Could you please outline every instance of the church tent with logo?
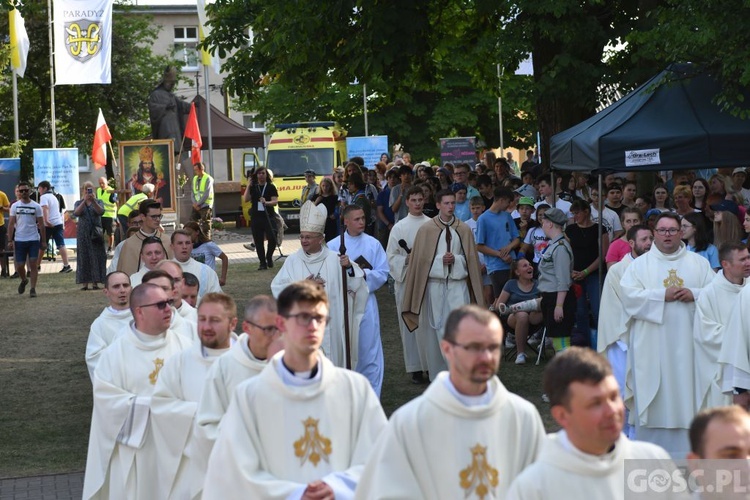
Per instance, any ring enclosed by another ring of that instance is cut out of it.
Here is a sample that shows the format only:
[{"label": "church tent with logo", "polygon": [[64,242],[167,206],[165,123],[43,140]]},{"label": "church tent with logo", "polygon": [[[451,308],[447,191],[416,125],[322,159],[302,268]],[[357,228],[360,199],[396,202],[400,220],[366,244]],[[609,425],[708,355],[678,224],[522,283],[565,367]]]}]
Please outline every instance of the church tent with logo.
[{"label": "church tent with logo", "polygon": [[[552,137],[550,147],[550,163],[553,169],[587,171],[655,171],[747,166],[750,162],[750,120],[744,120],[722,109],[714,101],[721,89],[721,84],[709,73],[700,71],[691,64],[674,64],[649,80],[629,94],[590,118]],[[745,92],[745,102],[750,102],[750,92]]]}]

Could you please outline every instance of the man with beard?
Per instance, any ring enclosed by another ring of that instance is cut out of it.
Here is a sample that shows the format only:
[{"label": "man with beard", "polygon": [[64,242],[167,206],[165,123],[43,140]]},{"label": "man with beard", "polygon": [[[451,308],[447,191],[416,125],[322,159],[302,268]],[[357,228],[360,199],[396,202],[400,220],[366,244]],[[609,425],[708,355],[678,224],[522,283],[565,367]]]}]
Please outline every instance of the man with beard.
[{"label": "man with beard", "polygon": [[392,416],[365,465],[355,498],[505,498],[512,479],[536,459],[545,436],[545,431],[539,414],[532,404],[509,392],[496,375],[500,362],[503,332],[499,319],[493,313],[475,305],[464,305],[452,311],[447,320],[441,348],[448,362],[449,372],[440,373],[423,394],[396,411]]},{"label": "man with beard", "polygon": [[[654,235],[648,226],[642,225],[637,225],[630,228],[626,236],[631,249],[630,253],[624,256],[622,260],[611,267],[608,272],[602,289],[601,306],[598,324],[597,351],[606,355],[611,364],[613,373],[620,387],[622,399],[626,401],[632,398],[632,394],[628,394],[625,383],[626,378],[627,356],[629,337],[629,330],[631,318],[623,310],[621,297],[622,291],[620,282],[624,273],[631,262],[651,249]],[[626,420],[624,431],[626,435],[630,435],[630,426]]]},{"label": "man with beard", "polygon": [[695,391],[693,372],[694,356],[693,327],[696,301],[701,291],[714,277],[714,273],[706,258],[689,251],[681,239],[681,222],[679,216],[666,211],[658,216],[655,223],[655,239],[651,250],[631,263],[622,278],[622,302],[626,313],[632,317],[628,360],[632,361],[626,384],[633,388],[634,398],[631,411],[636,427],[635,438],[657,444],[668,450],[674,456],[684,456],[687,451],[688,429],[695,411],[693,402]]},{"label": "man with beard", "polygon": [[109,304],[91,325],[86,347],[85,356],[92,382],[96,365],[105,348],[112,344],[123,329],[127,327],[133,317],[129,307],[129,301],[131,290],[131,284],[127,275],[119,270],[107,275],[104,282],[104,293],[108,299]]},{"label": "man with beard", "polygon": [[[199,342],[166,362],[155,387],[151,405],[153,434],[157,450],[157,466],[159,473],[161,490],[155,498],[192,498],[194,492],[200,489],[205,469],[194,467],[196,450],[194,446],[193,427],[204,383],[210,368],[217,359],[228,351],[237,338],[234,332],[237,322],[237,308],[233,299],[226,294],[208,293],[203,298],[198,309],[198,332]],[[204,463],[203,457],[198,457],[197,463]]]},{"label": "man with beard", "polygon": [[547,437],[537,461],[515,478],[508,495],[508,499],[571,499],[592,498],[623,499],[625,492],[625,461],[631,459],[670,459],[665,450],[653,444],[629,440],[622,432],[625,409],[616,380],[606,359],[586,348],[571,347],[555,356],[545,370],[543,382],[545,392],[549,397],[551,414],[562,430]]},{"label": "man with beard", "polygon": [[159,477],[156,468],[156,447],[150,427],[151,414],[150,405],[154,388],[165,361],[192,345],[191,341],[168,329],[172,318],[171,299],[159,286],[146,283],[134,288],[130,297],[130,306],[134,321],[103,353],[94,373],[93,388],[93,410],[83,491],[83,498],[158,498]]},{"label": "man with beard", "polygon": [[695,398],[696,410],[729,405],[733,402],[730,394],[724,394],[721,386],[722,370],[718,360],[727,331],[726,326],[734,309],[741,307],[738,298],[750,275],[750,253],[745,244],[738,241],[723,243],[719,250],[719,259],[722,269],[718,271],[711,282],[702,291],[697,301],[694,325],[695,361],[695,375],[696,391]]}]

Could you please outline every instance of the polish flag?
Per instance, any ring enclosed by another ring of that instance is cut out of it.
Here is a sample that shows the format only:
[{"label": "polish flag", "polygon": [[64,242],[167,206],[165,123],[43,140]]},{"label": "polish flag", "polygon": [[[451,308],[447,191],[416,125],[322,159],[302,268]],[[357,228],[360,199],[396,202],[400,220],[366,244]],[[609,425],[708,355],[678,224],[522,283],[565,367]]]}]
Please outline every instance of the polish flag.
[{"label": "polish flag", "polygon": [[92,159],[95,165],[95,169],[101,169],[106,165],[107,161],[106,145],[112,138],[100,107],[94,138],[92,154]]},{"label": "polish flag", "polygon": [[202,141],[196,113],[195,103],[191,103],[190,111],[186,125],[185,134],[185,138],[190,138],[192,142],[191,151],[191,157],[193,165],[201,162],[201,155],[200,150],[202,146]]}]

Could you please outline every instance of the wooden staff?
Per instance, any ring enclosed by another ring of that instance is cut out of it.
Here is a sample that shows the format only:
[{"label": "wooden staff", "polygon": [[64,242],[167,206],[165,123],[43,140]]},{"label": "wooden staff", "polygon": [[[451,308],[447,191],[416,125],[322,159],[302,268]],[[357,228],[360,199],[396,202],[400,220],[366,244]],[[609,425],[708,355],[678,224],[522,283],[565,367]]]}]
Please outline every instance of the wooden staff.
[{"label": "wooden staff", "polygon": [[[352,370],[351,361],[350,330],[349,321],[348,293],[347,274],[347,268],[341,267],[342,276],[343,298],[344,325],[345,355],[346,369]],[[344,224],[343,209],[342,214],[339,220],[340,232],[340,243],[339,254],[343,256],[346,252],[345,241],[345,226]]]}]

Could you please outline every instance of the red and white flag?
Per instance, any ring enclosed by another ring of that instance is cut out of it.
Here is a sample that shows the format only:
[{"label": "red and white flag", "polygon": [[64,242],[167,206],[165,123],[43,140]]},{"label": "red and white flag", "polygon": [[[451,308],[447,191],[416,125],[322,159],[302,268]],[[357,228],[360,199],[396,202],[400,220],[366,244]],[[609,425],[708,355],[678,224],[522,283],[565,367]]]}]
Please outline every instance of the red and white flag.
[{"label": "red and white flag", "polygon": [[196,113],[195,103],[191,103],[190,111],[186,125],[185,133],[185,137],[191,139],[192,143],[191,148],[191,157],[193,165],[201,162],[201,155],[200,150],[202,146],[202,141]]},{"label": "red and white flag", "polygon": [[107,161],[106,145],[112,138],[112,137],[100,108],[94,137],[92,155],[92,159],[95,165],[95,169],[101,169],[106,165]]}]

